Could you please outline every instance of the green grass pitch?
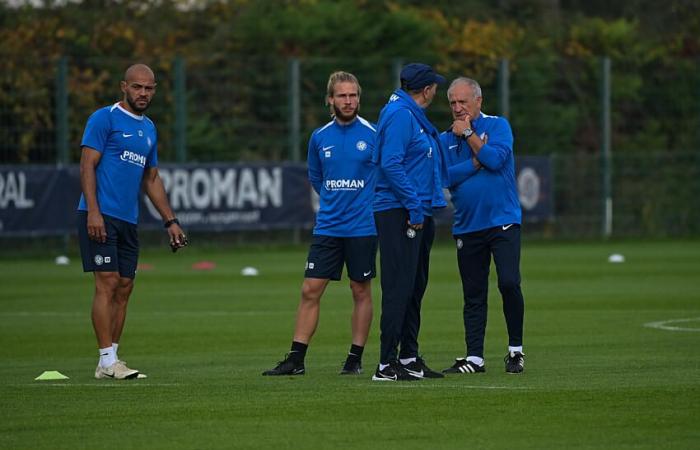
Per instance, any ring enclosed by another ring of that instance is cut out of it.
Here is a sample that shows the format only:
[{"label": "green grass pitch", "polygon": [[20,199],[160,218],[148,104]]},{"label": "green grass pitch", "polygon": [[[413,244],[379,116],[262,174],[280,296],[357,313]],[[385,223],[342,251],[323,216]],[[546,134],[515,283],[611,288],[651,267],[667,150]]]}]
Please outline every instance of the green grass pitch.
[{"label": "green grass pitch", "polygon": [[[347,280],[331,284],[322,302],[321,321],[308,353],[305,377],[263,378],[260,373],[275,364],[289,348],[307,248],[267,249],[199,249],[195,246],[173,256],[166,248],[145,250],[140,261],[154,266],[138,275],[119,356],[149,375],[145,380],[117,381],[92,379],[97,356],[90,320],[92,275],[83,273],[74,254],[70,266],[54,266],[52,257],[0,260],[0,449],[188,448],[399,449],[594,449],[700,449],[700,241],[653,242],[525,243],[522,254],[523,289],[526,302],[525,337],[526,371],[522,376],[505,375],[502,360],[508,343],[493,269],[486,346],[487,372],[412,383],[377,383],[370,380],[378,357],[379,283],[374,282],[375,318],[364,359],[365,373],[360,377],[337,376],[349,344],[350,295]],[[442,370],[464,353],[461,290],[453,247],[445,241],[433,250],[430,284],[423,305],[421,351],[431,367]],[[71,378],[63,381],[33,381],[44,370],[58,370]],[[218,264],[213,271],[193,271],[191,265],[206,259]],[[260,269],[259,277],[241,277],[240,268],[251,265]],[[627,262],[613,265],[606,261],[610,253],[624,253]],[[644,325],[660,321],[656,328]]]}]

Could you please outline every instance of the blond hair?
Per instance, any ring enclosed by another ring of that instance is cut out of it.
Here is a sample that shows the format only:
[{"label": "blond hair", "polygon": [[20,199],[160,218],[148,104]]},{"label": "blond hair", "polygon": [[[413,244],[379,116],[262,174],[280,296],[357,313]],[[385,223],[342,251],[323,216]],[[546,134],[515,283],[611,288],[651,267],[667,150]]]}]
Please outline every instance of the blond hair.
[{"label": "blond hair", "polygon": [[352,74],[348,72],[342,71],[337,71],[332,73],[329,77],[327,85],[327,97],[333,97],[335,85],[342,82],[348,82],[353,83],[357,85],[358,91],[358,98],[361,94],[361,87],[357,78]]}]

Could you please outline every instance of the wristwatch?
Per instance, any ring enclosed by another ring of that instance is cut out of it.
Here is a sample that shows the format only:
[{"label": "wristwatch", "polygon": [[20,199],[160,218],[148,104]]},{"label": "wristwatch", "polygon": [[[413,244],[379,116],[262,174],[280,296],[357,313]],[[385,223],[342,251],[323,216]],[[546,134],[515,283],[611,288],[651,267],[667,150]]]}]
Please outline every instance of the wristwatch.
[{"label": "wristwatch", "polygon": [[466,139],[470,137],[474,132],[473,129],[469,128],[463,131],[462,136]]},{"label": "wristwatch", "polygon": [[165,222],[164,223],[164,228],[168,229],[171,225],[176,224],[180,224],[178,219],[176,217]]}]

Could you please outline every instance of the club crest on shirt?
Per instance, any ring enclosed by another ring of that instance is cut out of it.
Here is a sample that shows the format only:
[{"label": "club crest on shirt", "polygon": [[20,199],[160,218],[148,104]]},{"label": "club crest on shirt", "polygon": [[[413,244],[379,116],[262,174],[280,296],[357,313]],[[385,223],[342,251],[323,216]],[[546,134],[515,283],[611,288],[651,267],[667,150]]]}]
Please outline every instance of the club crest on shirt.
[{"label": "club crest on shirt", "polygon": [[367,146],[367,144],[365,141],[361,140],[357,142],[356,145],[357,150],[362,151],[366,150]]},{"label": "club crest on shirt", "polygon": [[143,132],[142,130],[138,130],[138,133],[139,137],[143,137]]}]

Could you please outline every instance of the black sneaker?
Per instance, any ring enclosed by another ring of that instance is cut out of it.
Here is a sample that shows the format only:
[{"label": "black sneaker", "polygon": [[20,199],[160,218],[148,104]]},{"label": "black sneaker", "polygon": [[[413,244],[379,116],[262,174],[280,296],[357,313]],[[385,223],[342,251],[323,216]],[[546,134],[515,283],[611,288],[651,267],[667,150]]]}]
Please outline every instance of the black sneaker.
[{"label": "black sneaker", "polygon": [[422,368],[423,372],[423,377],[426,378],[444,378],[444,375],[442,373],[434,371],[427,366],[424,359],[420,356],[419,356],[416,361],[418,365]]},{"label": "black sneaker", "polygon": [[361,360],[353,359],[347,358],[341,370],[340,375],[358,375],[362,373]]},{"label": "black sneaker", "polygon": [[303,362],[299,362],[291,359],[288,353],[283,361],[278,362],[277,366],[272,369],[266,371],[261,374],[267,376],[299,375],[305,375],[305,368]]},{"label": "black sneaker", "polygon": [[524,354],[520,352],[509,352],[504,359],[505,365],[505,369],[506,373],[513,374],[521,374],[524,370]]},{"label": "black sneaker", "polygon": [[444,375],[440,373],[434,371],[428,367],[422,357],[417,357],[416,361],[406,364],[402,364],[402,368],[410,375],[416,378],[444,378]]},{"label": "black sneaker", "polygon": [[447,374],[472,373],[484,373],[486,370],[484,365],[479,365],[471,361],[469,361],[465,358],[456,358],[455,363],[450,367],[443,370],[442,372]]},{"label": "black sneaker", "polygon": [[373,381],[415,381],[421,379],[409,374],[397,361],[392,362],[382,370],[380,370],[378,365],[375,373],[372,378]]}]

